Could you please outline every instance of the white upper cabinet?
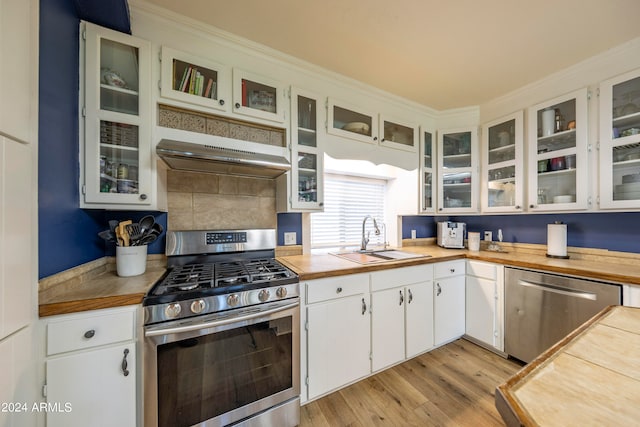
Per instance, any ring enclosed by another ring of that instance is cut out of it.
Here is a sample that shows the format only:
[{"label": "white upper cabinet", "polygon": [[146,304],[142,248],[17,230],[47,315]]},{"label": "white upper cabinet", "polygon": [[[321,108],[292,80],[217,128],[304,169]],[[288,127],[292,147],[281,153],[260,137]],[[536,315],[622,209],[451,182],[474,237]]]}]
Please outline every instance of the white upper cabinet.
[{"label": "white upper cabinet", "polygon": [[377,113],[340,101],[328,97],[327,108],[327,132],[330,134],[369,143],[377,143],[378,139],[378,128],[376,123]]},{"label": "white upper cabinet", "polygon": [[636,70],[603,82],[600,86],[600,148],[599,152],[600,160],[600,208],[640,208],[640,70]]},{"label": "white upper cabinet", "polygon": [[524,187],[523,130],[523,111],[519,111],[508,116],[495,120],[484,125],[482,135],[482,172],[481,176],[482,194],[482,212],[519,212],[523,210]]},{"label": "white upper cabinet", "polygon": [[422,126],[420,129],[420,206],[420,213],[435,213],[435,206],[434,189],[436,180],[435,173],[435,152],[435,132]]},{"label": "white upper cabinet", "polygon": [[165,98],[211,108],[222,111],[228,111],[231,97],[231,81],[229,68],[221,64],[204,59],[200,56],[196,56],[163,46],[161,53],[161,96]]},{"label": "white upper cabinet", "polygon": [[418,128],[415,124],[409,123],[405,121],[388,117],[384,114],[380,114],[379,119],[379,125],[380,145],[403,150],[415,152],[418,146],[419,137]]},{"label": "white upper cabinet", "polygon": [[438,157],[438,213],[451,213],[478,212],[478,153],[477,128],[473,127],[453,129],[439,131],[437,151]]},{"label": "white upper cabinet", "polygon": [[587,89],[584,88],[546,102],[530,107],[528,113],[528,205],[530,211],[551,211],[588,209],[588,155],[587,132]]},{"label": "white upper cabinet", "polygon": [[242,115],[275,122],[285,122],[286,109],[285,92],[284,87],[281,83],[266,77],[239,69],[233,68],[233,112]]},{"label": "white upper cabinet", "polygon": [[81,69],[81,74],[84,78],[84,104],[81,109],[85,111],[81,150],[82,157],[81,207],[106,208],[133,208],[137,205],[148,209],[153,202],[150,128],[151,124],[150,105],[150,42],[88,23],[81,23],[84,27],[84,65]]}]

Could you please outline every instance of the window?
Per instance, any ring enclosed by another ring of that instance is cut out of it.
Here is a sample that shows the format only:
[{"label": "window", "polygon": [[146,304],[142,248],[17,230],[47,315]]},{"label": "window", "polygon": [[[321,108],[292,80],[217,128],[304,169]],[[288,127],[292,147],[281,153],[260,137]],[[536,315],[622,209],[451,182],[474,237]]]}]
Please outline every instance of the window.
[{"label": "window", "polygon": [[382,223],[384,219],[385,205],[386,180],[356,177],[325,173],[324,178],[324,212],[311,214],[311,248],[331,248],[349,246],[360,246],[362,237],[362,222],[367,215],[371,215],[378,223],[380,230],[380,236],[375,236],[373,221],[368,220],[366,224],[366,231],[371,231],[369,245],[383,245],[385,237]]}]

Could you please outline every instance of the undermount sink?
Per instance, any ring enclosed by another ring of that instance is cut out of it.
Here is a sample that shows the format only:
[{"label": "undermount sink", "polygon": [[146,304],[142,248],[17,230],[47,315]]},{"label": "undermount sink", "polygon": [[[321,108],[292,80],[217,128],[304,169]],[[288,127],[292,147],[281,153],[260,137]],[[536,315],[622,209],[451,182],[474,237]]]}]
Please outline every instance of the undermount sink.
[{"label": "undermount sink", "polygon": [[368,264],[416,258],[425,258],[431,255],[427,255],[419,254],[392,249],[383,249],[381,250],[369,250],[365,251],[359,250],[330,253],[333,255],[355,262],[362,264]]}]

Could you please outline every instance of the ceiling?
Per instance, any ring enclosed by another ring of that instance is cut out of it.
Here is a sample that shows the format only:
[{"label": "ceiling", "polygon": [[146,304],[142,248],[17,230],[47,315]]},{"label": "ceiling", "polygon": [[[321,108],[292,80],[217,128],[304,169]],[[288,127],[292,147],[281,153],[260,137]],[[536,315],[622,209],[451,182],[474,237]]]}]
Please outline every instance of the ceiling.
[{"label": "ceiling", "polygon": [[620,44],[640,36],[640,0],[634,0],[382,0],[146,0],[150,2],[322,67],[438,110],[479,105]]}]

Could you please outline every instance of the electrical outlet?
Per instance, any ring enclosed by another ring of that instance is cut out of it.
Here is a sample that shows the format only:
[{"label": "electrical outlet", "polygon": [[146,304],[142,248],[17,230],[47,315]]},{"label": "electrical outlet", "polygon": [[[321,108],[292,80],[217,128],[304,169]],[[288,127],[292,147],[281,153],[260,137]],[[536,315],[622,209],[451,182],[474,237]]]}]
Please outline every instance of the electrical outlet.
[{"label": "electrical outlet", "polygon": [[284,235],[284,245],[296,245],[296,232],[285,232]]},{"label": "electrical outlet", "polygon": [[417,235],[416,230],[411,230],[411,239],[416,239]]},{"label": "electrical outlet", "polygon": [[485,231],[484,234],[484,240],[490,242],[492,241],[492,231]]}]

